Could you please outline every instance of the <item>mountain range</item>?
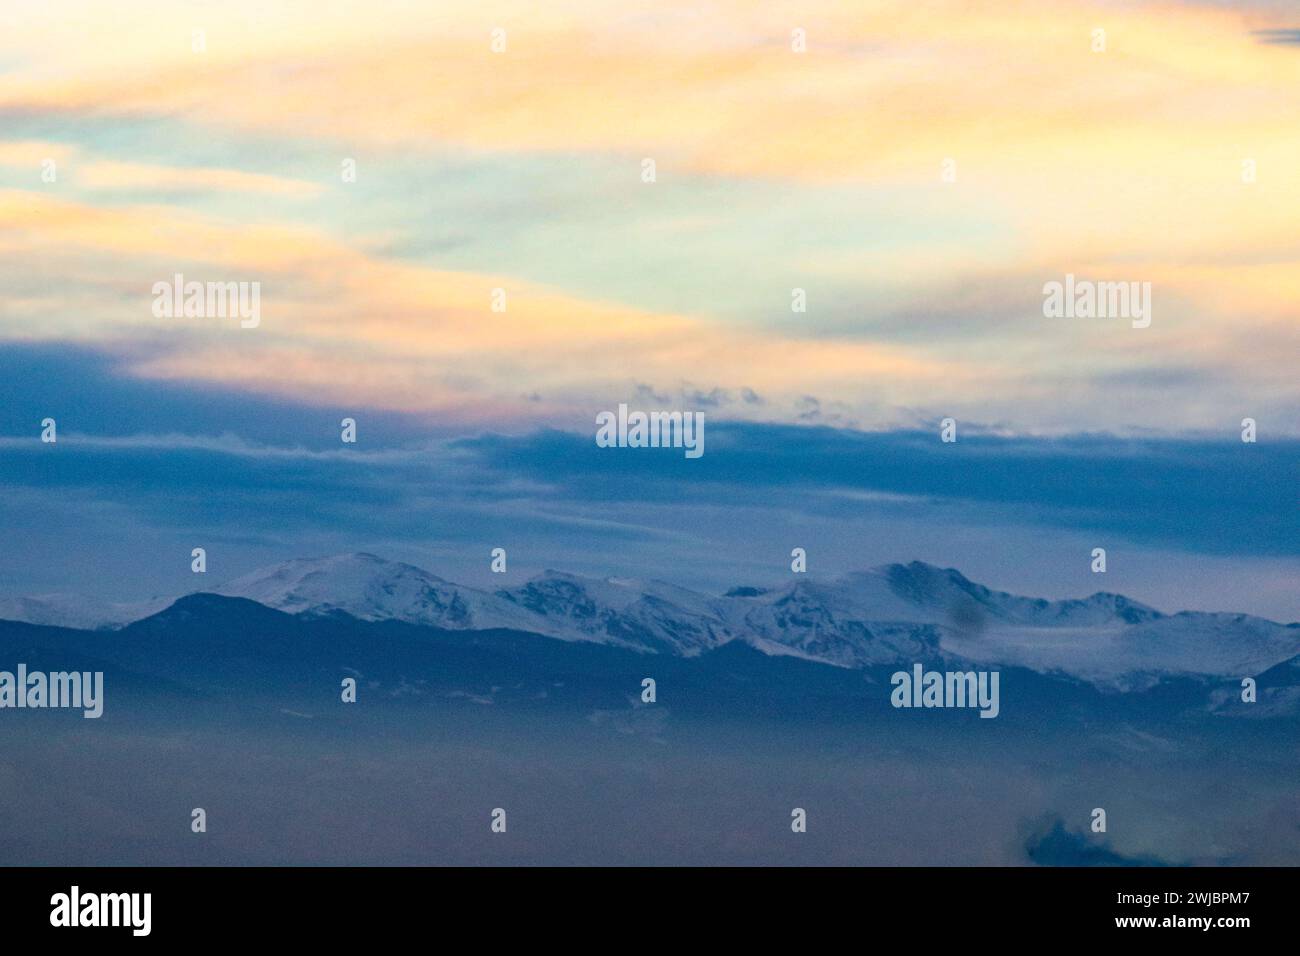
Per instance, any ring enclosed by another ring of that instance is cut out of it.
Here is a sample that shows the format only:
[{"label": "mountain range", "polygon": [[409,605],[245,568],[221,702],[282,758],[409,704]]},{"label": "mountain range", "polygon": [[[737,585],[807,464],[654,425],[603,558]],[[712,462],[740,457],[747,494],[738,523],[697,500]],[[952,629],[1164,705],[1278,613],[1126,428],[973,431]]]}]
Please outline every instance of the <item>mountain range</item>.
[{"label": "mountain range", "polygon": [[[1189,612],[1166,614],[1117,594],[1100,592],[1083,599],[1054,601],[1016,596],[977,585],[957,571],[919,562],[892,564],[824,581],[800,576],[777,588],[738,587],[717,596],[658,581],[590,578],[549,570],[518,586],[489,591],[453,583],[417,567],[363,552],[313,559],[299,559],[264,568],[201,593],[240,598],[303,619],[342,617],[368,622],[395,622],[446,631],[506,630],[689,658],[740,641],[770,656],[791,656],[848,669],[943,659],[969,664],[1008,666],[1073,677],[1104,688],[1149,687],[1164,677],[1239,678],[1254,676],[1300,656],[1300,624],[1283,625],[1245,614]],[[174,599],[97,606],[66,595],[0,600],[0,619],[50,626],[110,630],[147,619],[174,605]]]}]

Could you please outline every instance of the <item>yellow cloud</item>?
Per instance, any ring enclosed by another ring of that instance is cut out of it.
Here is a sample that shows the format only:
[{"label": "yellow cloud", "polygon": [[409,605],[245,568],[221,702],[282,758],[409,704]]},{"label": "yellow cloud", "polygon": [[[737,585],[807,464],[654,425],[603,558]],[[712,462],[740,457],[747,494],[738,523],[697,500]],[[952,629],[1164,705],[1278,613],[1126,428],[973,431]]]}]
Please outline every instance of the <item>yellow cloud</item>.
[{"label": "yellow cloud", "polygon": [[100,160],[79,165],[73,170],[76,184],[86,189],[157,191],[177,190],[203,192],[236,192],[303,197],[315,196],[323,190],[319,184],[270,175],[250,173],[237,170],[216,168],[176,167]]},{"label": "yellow cloud", "polygon": [[[538,390],[579,405],[595,393],[621,394],[637,381],[669,390],[684,381],[738,390],[747,387],[792,398],[814,389],[897,398],[919,391],[972,384],[976,372],[899,348],[856,341],[815,341],[747,331],[742,335],[691,317],[651,313],[615,303],[592,302],[506,277],[442,271],[377,259],[308,230],[224,222],[159,207],[94,208],[41,194],[0,191],[0,252],[15,275],[49,274],[62,280],[1,321],[0,333],[12,337],[70,337],[123,344],[153,343],[158,356],[135,363],[140,374],[223,382],[315,401],[350,401],[413,411],[476,408],[532,413],[520,395]],[[170,282],[175,272],[192,281],[260,282],[262,320],[258,329],[240,329],[236,318],[157,319],[150,308],[153,283]],[[505,312],[491,310],[495,289],[505,290]]]},{"label": "yellow cloud", "polygon": [[[1103,248],[1119,260],[1159,245],[1173,257],[1232,248],[1253,236],[1286,233],[1300,208],[1300,132],[1300,58],[1293,49],[1258,44],[1248,31],[1268,22],[1251,11],[1166,5],[1098,8],[1092,3],[974,5],[958,0],[928,4],[750,3],[620,5],[574,2],[539,4],[488,1],[471,8],[374,4],[362,19],[345,3],[263,12],[258,4],[232,3],[195,14],[152,3],[130,5],[127,13],[74,6],[95,24],[93,49],[55,19],[33,12],[23,42],[49,42],[53,68],[15,73],[0,104],[32,109],[182,116],[202,126],[291,133],[347,144],[348,153],[443,146],[500,151],[589,151],[626,157],[631,185],[641,156],[656,157],[661,179],[697,174],[859,182],[942,189],[954,211],[978,211],[994,200],[1025,242],[1045,255],[1095,257]],[[1240,169],[1247,159],[1258,164],[1258,183],[1244,190]],[[791,52],[793,28],[807,30],[807,53]],[[958,181],[941,184],[940,163],[954,160]],[[490,32],[506,30],[506,52],[491,52]],[[205,30],[206,52],[191,52],[192,29]],[[1105,30],[1105,51],[1093,52],[1093,30]]]},{"label": "yellow cloud", "polygon": [[[790,250],[808,274],[890,291],[890,307],[922,315],[946,289],[997,304],[992,288],[1022,282],[1033,322],[1034,287],[1065,272],[1154,283],[1157,318],[1147,337],[1117,336],[1102,327],[1027,326],[1022,338],[996,329],[959,352],[737,331],[696,318],[593,302],[503,276],[452,273],[387,261],[307,228],[218,221],[174,208],[90,208],[40,192],[0,194],[0,249],[24,284],[13,297],[7,334],[31,334],[31,318],[86,335],[164,336],[168,347],[140,367],[152,374],[204,377],[299,393],[367,396],[392,407],[513,406],[522,391],[572,396],[635,379],[662,384],[680,380],[874,403],[946,408],[998,395],[1034,397],[1028,375],[1133,359],[1195,363],[1295,393],[1286,377],[1297,314],[1295,221],[1300,210],[1300,55],[1293,49],[1256,43],[1249,30],[1271,24],[1267,13],[1213,6],[1048,4],[774,2],[497,2],[469,5],[370,3],[363,18],[349,2],[273,7],[249,0],[192,8],[151,0],[119,5],[58,1],[6,10],[0,23],[0,60],[8,64],[0,107],[49,114],[180,118],[198,135],[237,132],[315,138],[347,155],[439,150],[589,152],[627,163],[628,189],[637,189],[640,158],[657,159],[661,189],[688,175],[785,180],[790,188],[844,182],[897,190],[932,222],[997,223],[997,249],[941,234],[878,249]],[[192,326],[169,337],[132,296],[175,270],[265,283],[264,327],[251,333]],[[136,188],[170,175],[173,186],[309,195],[311,185],[232,171],[163,171],[143,157],[133,164],[88,163],[78,174],[90,188]],[[2,144],[0,164],[31,167],[42,144]],[[508,290],[508,313],[487,310],[491,288]],[[807,30],[808,52],[791,52],[793,28]],[[506,52],[491,52],[490,32],[506,30]],[[957,181],[941,181],[941,163],[951,159]],[[105,304],[87,315],[87,287]],[[1105,30],[1104,51],[1093,51],[1093,30]]]},{"label": "yellow cloud", "polygon": [[223,168],[161,165],[100,159],[71,144],[33,141],[0,141],[0,165],[32,169],[34,182],[46,162],[53,161],[57,164],[58,181],[71,182],[78,187],[93,190],[148,191],[235,192],[302,197],[316,196],[323,190],[320,184],[270,175]]},{"label": "yellow cloud", "polygon": [[64,144],[33,141],[0,141],[0,165],[18,168],[28,168],[38,173],[44,163],[48,160],[53,160],[57,163],[66,163],[75,152],[74,148]]}]

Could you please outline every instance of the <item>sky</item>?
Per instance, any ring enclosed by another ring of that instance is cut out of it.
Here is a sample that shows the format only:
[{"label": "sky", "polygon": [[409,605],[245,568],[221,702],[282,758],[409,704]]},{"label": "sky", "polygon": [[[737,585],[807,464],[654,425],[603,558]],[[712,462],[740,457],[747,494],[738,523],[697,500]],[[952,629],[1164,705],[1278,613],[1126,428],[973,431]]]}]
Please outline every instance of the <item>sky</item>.
[{"label": "sky", "polygon": [[[0,593],[84,592],[125,599],[190,589],[189,549],[206,544],[217,579],[286,558],[360,549],[408,559],[452,579],[490,585],[486,553],[506,545],[517,569],[659,577],[708,588],[781,580],[798,545],[819,574],[920,557],[1004,589],[1051,597],[1117,590],[1164,608],[1234,609],[1300,621],[1298,497],[1300,287],[1300,21],[1281,3],[450,3],[52,2],[0,8],[0,517]],[[594,416],[619,404],[706,413],[707,454],[692,462],[664,450],[596,449]],[[1044,284],[1065,279],[1151,283],[1151,322],[1043,315]],[[152,288],[180,273],[188,280],[260,283],[261,323],[248,329],[232,316],[158,317]],[[1092,547],[1112,556],[1105,580],[1088,569]],[[357,444],[338,441],[342,417],[358,420]],[[57,419],[59,442],[38,441],[44,417]],[[940,444],[939,422],[956,419],[959,441]],[[1258,422],[1258,443],[1239,441],[1244,417]]]}]

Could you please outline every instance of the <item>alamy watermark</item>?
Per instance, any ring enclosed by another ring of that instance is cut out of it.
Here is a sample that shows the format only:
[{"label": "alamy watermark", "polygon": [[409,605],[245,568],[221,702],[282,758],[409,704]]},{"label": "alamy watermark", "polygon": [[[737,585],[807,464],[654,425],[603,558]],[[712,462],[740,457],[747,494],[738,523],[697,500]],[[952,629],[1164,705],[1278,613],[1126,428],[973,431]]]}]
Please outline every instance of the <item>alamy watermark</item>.
[{"label": "alamy watermark", "polygon": [[73,885],[68,893],[55,893],[50,900],[51,907],[50,926],[61,928],[94,927],[130,927],[135,937],[149,936],[151,931],[151,893],[82,893],[78,885]]},{"label": "alamy watermark", "polygon": [[1064,281],[1049,281],[1043,285],[1043,316],[1050,318],[1130,318],[1133,328],[1148,328],[1152,320],[1151,283],[1134,281],[1102,282],[1079,280],[1071,273],[1065,276]]},{"label": "alamy watermark", "polygon": [[62,708],[83,709],[83,718],[92,719],[100,717],[103,712],[103,672],[52,672],[28,671],[26,664],[19,663],[16,672],[0,671],[0,708]]},{"label": "alamy watermark", "polygon": [[242,328],[257,328],[260,323],[260,281],[214,282],[185,281],[184,276],[177,272],[171,282],[161,281],[153,283],[152,292],[154,298],[152,307],[153,315],[158,318],[238,318]]},{"label": "alamy watermark", "polygon": [[921,663],[916,663],[912,672],[898,671],[891,676],[891,684],[895,687],[891,694],[891,704],[896,708],[971,707],[980,709],[980,718],[996,718],[1000,711],[999,693],[1000,671],[945,672],[925,671]]},{"label": "alamy watermark", "polygon": [[602,410],[596,417],[596,444],[600,447],[656,448],[661,447],[683,448],[687,459],[700,458],[704,452],[704,412],[658,411],[629,411],[627,404],[619,404],[617,413]]}]

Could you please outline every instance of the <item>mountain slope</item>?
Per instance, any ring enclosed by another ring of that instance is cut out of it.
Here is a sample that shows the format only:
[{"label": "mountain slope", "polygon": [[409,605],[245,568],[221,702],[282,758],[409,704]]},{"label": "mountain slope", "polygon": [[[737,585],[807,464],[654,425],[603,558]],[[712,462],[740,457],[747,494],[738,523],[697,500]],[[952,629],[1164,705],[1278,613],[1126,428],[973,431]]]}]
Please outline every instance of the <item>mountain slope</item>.
[{"label": "mountain slope", "polygon": [[[246,600],[288,615],[310,618],[343,615],[367,622],[395,622],[450,631],[508,630],[689,658],[739,640],[771,655],[791,656],[851,669],[945,659],[958,665],[1017,666],[1044,673],[1059,672],[1103,686],[1147,686],[1164,677],[1236,677],[1256,675],[1300,654],[1300,629],[1245,615],[1190,612],[1168,615],[1117,594],[1097,593],[1085,599],[1053,601],[1017,596],[975,584],[956,571],[916,562],[890,565],[825,581],[799,575],[778,589],[738,588],[717,597],[662,582],[588,578],[550,570],[515,587],[490,592],[450,582],[412,565],[361,553],[290,561],[253,572],[215,589],[219,596]],[[49,617],[47,606],[12,602],[0,611]]]},{"label": "mountain slope", "polygon": [[419,625],[456,630],[508,627],[526,630],[534,630],[539,621],[496,595],[451,583],[410,564],[385,560],[369,553],[354,553],[318,559],[298,559],[256,571],[220,586],[213,593],[250,600],[289,614],[322,615],[341,612],[363,621],[395,620]]},{"label": "mountain slope", "polygon": [[52,594],[0,599],[0,620],[9,620],[48,626],[84,629],[114,628],[148,616],[163,609],[173,602],[174,598],[155,598],[147,601],[130,603],[99,602],[75,595],[63,594]]}]

